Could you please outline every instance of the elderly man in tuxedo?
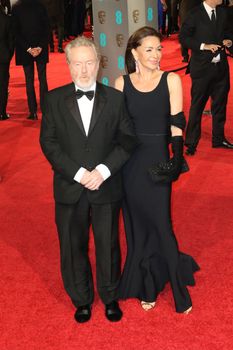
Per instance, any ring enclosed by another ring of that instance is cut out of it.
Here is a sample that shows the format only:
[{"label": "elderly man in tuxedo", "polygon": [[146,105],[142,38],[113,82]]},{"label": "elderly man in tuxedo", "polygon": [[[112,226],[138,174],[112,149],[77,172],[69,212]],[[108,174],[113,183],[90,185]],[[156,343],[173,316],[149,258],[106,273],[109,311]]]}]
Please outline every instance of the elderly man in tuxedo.
[{"label": "elderly man in tuxedo", "polygon": [[226,111],[227,99],[230,86],[229,75],[229,67],[225,50],[232,50],[233,35],[229,27],[230,23],[227,20],[228,16],[225,8],[219,6],[223,0],[206,0],[198,6],[193,8],[183,23],[180,34],[180,41],[183,46],[191,49],[190,73],[192,81],[191,96],[191,105],[186,135],[185,144],[187,147],[186,155],[194,155],[201,135],[201,119],[204,108],[209,97],[211,97],[212,127],[212,147],[216,148],[219,147],[229,149],[233,149],[233,144],[228,141],[225,137],[224,129],[226,118]]},{"label": "elderly man in tuxedo", "polygon": [[44,115],[43,113],[40,140],[43,152],[53,168],[54,177],[55,215],[60,242],[61,256],[61,267],[64,286],[72,301],[76,307],[75,318],[77,322],[82,323],[88,321],[91,316],[91,307],[94,298],[93,279],[88,254],[89,227],[91,222],[94,234],[96,253],[97,287],[101,299],[105,305],[105,315],[109,321],[118,321],[123,317],[117,301],[117,290],[120,274],[120,253],[118,237],[118,221],[122,195],[121,167],[125,163],[136,146],[137,142],[131,122],[126,110],[122,93],[110,87],[105,86],[96,81],[100,57],[94,42],[84,37],[80,36],[68,44],[65,49],[68,64],[73,82],[49,92],[47,98]]}]

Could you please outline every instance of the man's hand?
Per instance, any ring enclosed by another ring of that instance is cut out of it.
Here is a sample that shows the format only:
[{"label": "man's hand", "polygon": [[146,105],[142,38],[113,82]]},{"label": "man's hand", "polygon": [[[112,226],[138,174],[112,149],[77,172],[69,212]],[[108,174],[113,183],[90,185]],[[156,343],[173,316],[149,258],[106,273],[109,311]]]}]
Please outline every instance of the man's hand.
[{"label": "man's hand", "polygon": [[83,186],[87,186],[86,185],[88,182],[89,181],[91,172],[90,172],[87,170],[86,169],[80,181],[80,185],[81,183]]},{"label": "man's hand", "polygon": [[30,54],[34,57],[36,57],[41,53],[42,49],[41,47],[34,47],[36,48],[31,48],[28,50],[29,54]]},{"label": "man's hand", "polygon": [[98,190],[104,180],[102,176],[98,170],[96,169],[94,169],[94,170],[90,172],[86,170],[84,174],[81,179],[80,183],[86,188],[93,191],[96,190]]},{"label": "man's hand", "polygon": [[212,52],[213,53],[214,53],[220,49],[221,49],[221,46],[216,44],[204,44],[204,50],[208,50]]},{"label": "man's hand", "polygon": [[223,41],[223,45],[228,48],[230,48],[232,45],[232,41],[228,39],[224,39]]}]

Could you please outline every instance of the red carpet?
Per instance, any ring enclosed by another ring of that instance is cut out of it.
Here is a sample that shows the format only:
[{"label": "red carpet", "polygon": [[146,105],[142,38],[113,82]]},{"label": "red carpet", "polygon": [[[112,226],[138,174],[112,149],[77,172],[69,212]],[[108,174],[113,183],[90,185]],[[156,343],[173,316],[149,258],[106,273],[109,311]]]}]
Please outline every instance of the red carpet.
[{"label": "red carpet", "polygon": [[[202,267],[196,275],[196,287],[190,289],[193,302],[193,313],[185,315],[175,313],[171,292],[168,286],[160,296],[155,309],[147,313],[140,308],[137,300],[129,300],[121,303],[124,314],[122,321],[117,324],[111,324],[105,319],[103,305],[96,294],[92,320],[86,324],[78,325],[73,319],[74,309],[63,289],[59,267],[59,249],[54,219],[54,205],[52,195],[52,172],[40,149],[38,141],[40,121],[26,121],[27,111],[23,73],[22,67],[16,67],[12,61],[8,111],[12,116],[9,121],[0,122],[0,170],[3,180],[0,184],[0,228],[1,232],[0,247],[1,284],[0,301],[0,350],[80,350],[93,349],[132,350],[136,349],[179,350],[228,350],[232,349],[233,279],[232,275],[233,227],[233,152],[220,149],[211,149],[211,117],[204,115],[202,137],[196,156],[188,159],[191,170],[174,186],[173,201],[173,218],[176,234],[182,250],[192,255]],[[49,89],[70,81],[64,54],[51,54],[48,70]],[[164,42],[164,55],[162,67],[169,70],[181,66],[180,51],[174,37]],[[233,88],[229,97],[226,135],[233,142]],[[190,103],[190,78],[182,73],[184,88],[184,108],[187,114]],[[125,240],[121,222],[121,241],[123,258],[125,255]],[[93,239],[91,240],[90,250],[94,265]],[[231,58],[231,71],[233,71],[233,63]]]}]

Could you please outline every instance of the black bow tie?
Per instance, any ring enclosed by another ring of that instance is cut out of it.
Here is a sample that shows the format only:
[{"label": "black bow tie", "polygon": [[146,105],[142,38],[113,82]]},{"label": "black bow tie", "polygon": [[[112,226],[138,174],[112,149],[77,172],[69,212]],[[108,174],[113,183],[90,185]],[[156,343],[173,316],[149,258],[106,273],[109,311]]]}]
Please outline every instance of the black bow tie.
[{"label": "black bow tie", "polygon": [[79,100],[83,95],[86,95],[89,100],[92,100],[94,96],[94,90],[89,91],[85,91],[81,90],[78,89],[76,92],[76,96]]}]

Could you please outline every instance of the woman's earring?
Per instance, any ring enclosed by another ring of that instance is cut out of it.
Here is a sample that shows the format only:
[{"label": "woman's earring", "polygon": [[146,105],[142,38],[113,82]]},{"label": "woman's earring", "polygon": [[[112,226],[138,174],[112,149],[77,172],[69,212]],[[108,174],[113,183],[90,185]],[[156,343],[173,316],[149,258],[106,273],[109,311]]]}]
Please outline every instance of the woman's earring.
[{"label": "woman's earring", "polygon": [[135,62],[136,73],[139,73],[139,68],[138,61],[136,59]]},{"label": "woman's earring", "polygon": [[159,61],[157,68],[157,70],[160,70],[160,63]]}]

